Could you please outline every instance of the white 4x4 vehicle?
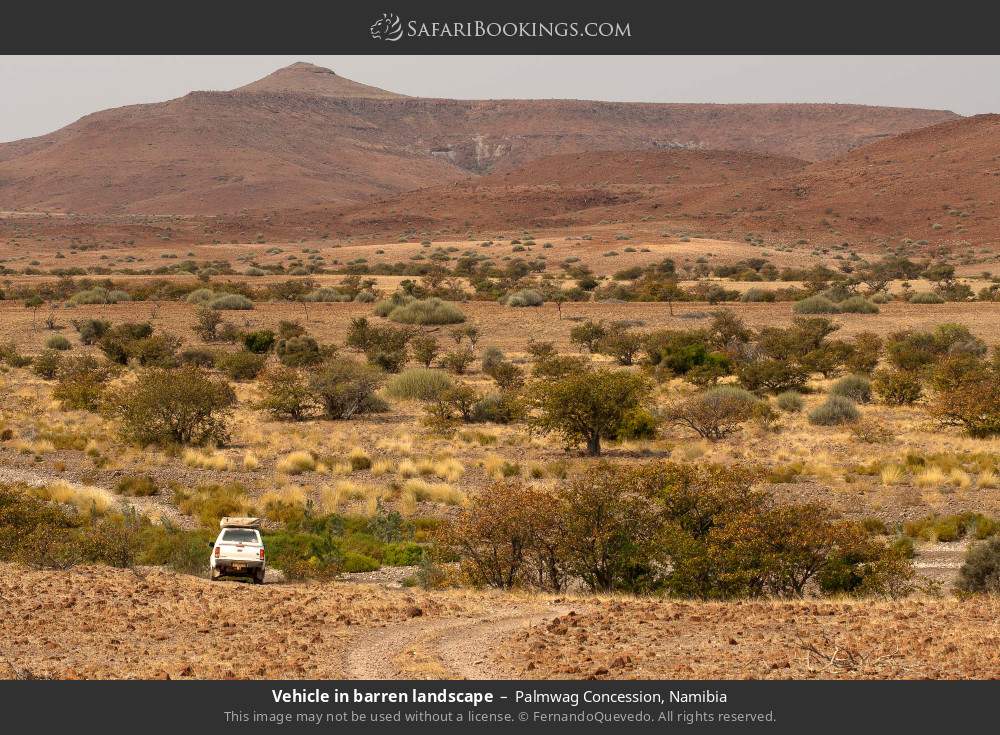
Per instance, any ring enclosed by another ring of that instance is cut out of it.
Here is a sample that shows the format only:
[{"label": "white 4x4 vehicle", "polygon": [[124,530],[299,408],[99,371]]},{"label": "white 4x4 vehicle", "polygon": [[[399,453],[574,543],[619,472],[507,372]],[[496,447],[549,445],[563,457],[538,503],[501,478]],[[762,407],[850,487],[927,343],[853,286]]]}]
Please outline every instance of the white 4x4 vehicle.
[{"label": "white 4x4 vehicle", "polygon": [[221,531],[215,542],[210,544],[213,549],[210,559],[211,577],[213,581],[226,576],[252,577],[255,584],[263,584],[265,573],[265,550],[259,529],[260,521],[255,518],[233,518],[225,517],[220,521]]}]

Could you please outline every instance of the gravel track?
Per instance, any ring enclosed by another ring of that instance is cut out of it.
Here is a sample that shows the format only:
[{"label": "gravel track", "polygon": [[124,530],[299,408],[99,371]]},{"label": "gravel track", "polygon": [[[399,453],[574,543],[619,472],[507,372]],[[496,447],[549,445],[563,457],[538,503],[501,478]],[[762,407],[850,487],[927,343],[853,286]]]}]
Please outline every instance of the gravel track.
[{"label": "gravel track", "polygon": [[514,672],[508,666],[495,660],[495,655],[514,631],[530,627],[567,612],[569,608],[538,602],[512,605],[486,614],[460,618],[425,620],[417,616],[399,624],[363,632],[349,642],[345,657],[344,669],[346,678],[357,679],[440,678],[463,679],[498,679],[514,677]]}]

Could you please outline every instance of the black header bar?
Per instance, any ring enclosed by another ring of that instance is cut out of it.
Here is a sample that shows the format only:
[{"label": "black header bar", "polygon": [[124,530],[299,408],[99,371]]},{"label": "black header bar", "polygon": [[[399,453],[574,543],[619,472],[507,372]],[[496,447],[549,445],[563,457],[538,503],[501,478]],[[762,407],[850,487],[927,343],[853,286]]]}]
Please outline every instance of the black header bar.
[{"label": "black header bar", "polygon": [[5,7],[0,26],[0,51],[7,53],[237,54],[241,53],[390,54],[619,54],[757,53],[972,54],[1000,52],[1000,36],[989,5],[863,2],[663,2],[612,0],[602,3],[507,0],[501,3],[389,0],[368,4],[315,0],[260,3],[216,0],[196,3],[12,3]]}]

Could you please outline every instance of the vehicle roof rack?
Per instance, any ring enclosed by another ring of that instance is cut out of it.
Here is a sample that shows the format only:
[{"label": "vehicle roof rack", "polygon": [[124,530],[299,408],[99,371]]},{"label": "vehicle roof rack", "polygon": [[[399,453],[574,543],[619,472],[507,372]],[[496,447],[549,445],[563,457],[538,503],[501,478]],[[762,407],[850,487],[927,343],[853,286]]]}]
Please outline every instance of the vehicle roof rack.
[{"label": "vehicle roof rack", "polygon": [[244,528],[259,529],[261,526],[261,519],[254,517],[222,517],[220,521],[220,528]]}]

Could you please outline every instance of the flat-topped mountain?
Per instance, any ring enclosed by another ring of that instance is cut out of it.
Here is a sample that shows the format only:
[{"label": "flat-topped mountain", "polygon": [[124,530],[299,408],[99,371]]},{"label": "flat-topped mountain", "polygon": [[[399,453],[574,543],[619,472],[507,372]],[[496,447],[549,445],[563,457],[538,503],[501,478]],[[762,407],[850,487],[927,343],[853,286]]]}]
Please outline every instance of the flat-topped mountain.
[{"label": "flat-topped mountain", "polygon": [[41,210],[90,213],[207,214],[316,205],[343,206],[408,190],[506,170],[541,156],[609,150],[727,149],[819,160],[839,155],[859,146],[958,117],[947,111],[822,104],[767,104],[743,105],[623,103],[570,100],[454,100],[407,97],[349,80],[325,69],[300,62],[233,91],[195,92],[167,102],[128,106],[95,113],[48,135],[0,145],[0,210]]}]

